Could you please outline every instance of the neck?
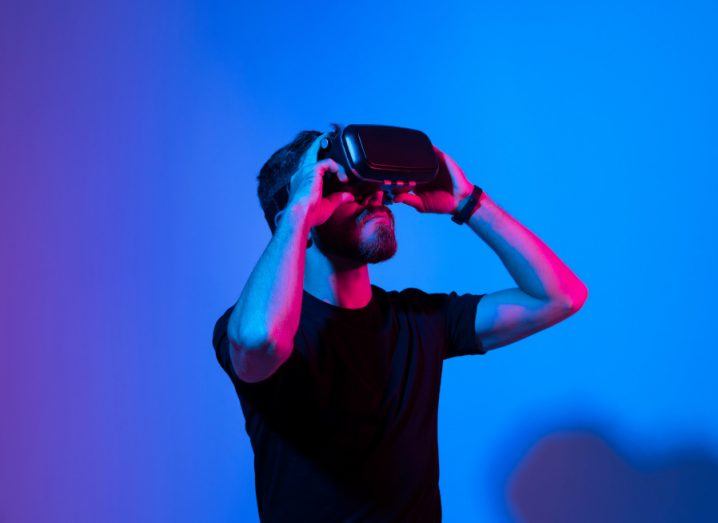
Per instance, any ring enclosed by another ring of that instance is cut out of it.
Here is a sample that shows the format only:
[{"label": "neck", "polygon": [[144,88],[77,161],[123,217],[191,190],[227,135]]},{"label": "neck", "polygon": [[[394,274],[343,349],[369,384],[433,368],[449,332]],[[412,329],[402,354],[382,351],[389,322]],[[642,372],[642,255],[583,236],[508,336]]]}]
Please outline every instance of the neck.
[{"label": "neck", "polygon": [[321,300],[334,306],[352,309],[361,308],[369,304],[372,295],[371,284],[367,264],[359,265],[354,261],[339,257],[327,257],[314,245],[307,250],[304,279],[304,290]]}]

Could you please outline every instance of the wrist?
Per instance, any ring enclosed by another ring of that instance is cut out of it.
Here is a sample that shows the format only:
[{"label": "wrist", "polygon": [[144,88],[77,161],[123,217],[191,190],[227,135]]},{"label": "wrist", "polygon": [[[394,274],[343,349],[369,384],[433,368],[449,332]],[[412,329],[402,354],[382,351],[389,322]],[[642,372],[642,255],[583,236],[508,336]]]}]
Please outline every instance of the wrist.
[{"label": "wrist", "polygon": [[466,223],[470,218],[481,206],[485,199],[483,191],[478,185],[472,185],[470,193],[459,202],[456,208],[452,213],[452,221],[458,224]]},{"label": "wrist", "polygon": [[305,202],[289,202],[283,213],[283,220],[291,230],[300,232],[307,235],[311,227],[309,207]]},{"label": "wrist", "polygon": [[460,204],[473,193],[474,186],[475,185],[469,182],[468,186],[464,187],[459,193],[457,197],[457,203],[454,212],[458,210]]}]

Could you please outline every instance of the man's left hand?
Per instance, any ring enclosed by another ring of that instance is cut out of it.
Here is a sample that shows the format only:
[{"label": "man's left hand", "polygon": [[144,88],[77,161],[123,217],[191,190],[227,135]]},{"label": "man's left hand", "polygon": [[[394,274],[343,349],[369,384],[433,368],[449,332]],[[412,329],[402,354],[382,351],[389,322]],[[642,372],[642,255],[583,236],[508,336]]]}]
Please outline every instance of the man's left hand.
[{"label": "man's left hand", "polygon": [[403,203],[412,207],[422,213],[451,214],[455,212],[460,202],[465,198],[470,195],[473,189],[473,185],[466,177],[463,171],[455,161],[448,155],[435,146],[434,151],[439,159],[440,165],[436,182],[432,182],[424,186],[418,186],[410,192],[398,194],[393,201],[399,203]]}]

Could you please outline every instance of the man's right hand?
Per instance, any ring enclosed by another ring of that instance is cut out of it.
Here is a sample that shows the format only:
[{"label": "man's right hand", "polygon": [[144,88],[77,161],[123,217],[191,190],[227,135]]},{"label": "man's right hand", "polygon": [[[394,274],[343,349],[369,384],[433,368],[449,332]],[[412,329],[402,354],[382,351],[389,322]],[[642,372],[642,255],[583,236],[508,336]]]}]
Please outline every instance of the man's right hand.
[{"label": "man's right hand", "polygon": [[336,175],[339,181],[346,184],[349,180],[348,176],[340,165],[332,159],[317,160],[321,140],[325,137],[326,133],[316,138],[303,156],[297,169],[290,179],[289,199],[286,208],[292,212],[298,211],[306,214],[307,226],[311,228],[326,222],[338,206],[356,199],[351,192],[335,192],[323,198],[323,180],[325,176],[332,176]]}]

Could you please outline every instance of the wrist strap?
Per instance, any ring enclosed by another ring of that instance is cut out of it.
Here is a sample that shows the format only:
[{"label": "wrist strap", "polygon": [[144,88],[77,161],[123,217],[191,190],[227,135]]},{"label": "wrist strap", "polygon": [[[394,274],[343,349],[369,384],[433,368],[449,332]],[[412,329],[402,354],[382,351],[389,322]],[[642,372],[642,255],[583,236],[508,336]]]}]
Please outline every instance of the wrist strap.
[{"label": "wrist strap", "polygon": [[455,223],[460,224],[466,223],[475,210],[480,207],[479,199],[484,190],[474,184],[472,193],[460,203],[456,211],[451,218]]}]

